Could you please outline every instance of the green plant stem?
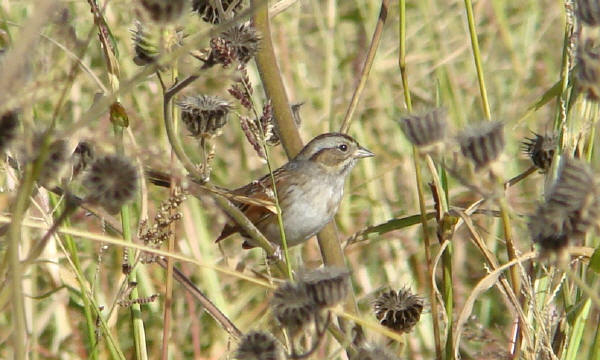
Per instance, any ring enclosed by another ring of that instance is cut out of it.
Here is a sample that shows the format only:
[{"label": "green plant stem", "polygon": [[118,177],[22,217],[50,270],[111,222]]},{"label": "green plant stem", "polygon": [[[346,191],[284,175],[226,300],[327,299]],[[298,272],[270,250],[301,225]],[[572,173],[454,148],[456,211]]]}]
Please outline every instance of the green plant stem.
[{"label": "green plant stem", "polygon": [[472,4],[471,0],[464,0],[471,42],[475,64],[477,72],[481,98],[484,114],[486,119],[491,119],[491,115],[490,108],[487,95],[482,64],[474,18]]},{"label": "green plant stem", "polygon": [[409,113],[412,112],[412,106],[411,95],[410,95],[408,79],[406,71],[406,0],[399,0],[399,50],[398,63],[401,75],[404,92],[404,97],[406,106]]},{"label": "green plant stem", "polygon": [[354,92],[340,129],[340,132],[344,133],[348,132],[353,114],[356,109],[359,99],[364,89],[380,42],[383,29],[388,14],[389,4],[390,0],[382,0],[380,11],[377,23],[365,61],[363,65],[357,86]]}]

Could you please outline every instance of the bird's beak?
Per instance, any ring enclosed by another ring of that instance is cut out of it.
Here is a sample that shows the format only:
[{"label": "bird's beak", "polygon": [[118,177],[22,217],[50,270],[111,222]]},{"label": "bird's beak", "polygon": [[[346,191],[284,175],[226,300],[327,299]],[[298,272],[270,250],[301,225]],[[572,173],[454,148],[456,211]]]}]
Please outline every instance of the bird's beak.
[{"label": "bird's beak", "polygon": [[375,156],[375,154],[363,147],[359,146],[357,150],[354,154],[354,157],[357,158],[362,158],[371,157]]}]

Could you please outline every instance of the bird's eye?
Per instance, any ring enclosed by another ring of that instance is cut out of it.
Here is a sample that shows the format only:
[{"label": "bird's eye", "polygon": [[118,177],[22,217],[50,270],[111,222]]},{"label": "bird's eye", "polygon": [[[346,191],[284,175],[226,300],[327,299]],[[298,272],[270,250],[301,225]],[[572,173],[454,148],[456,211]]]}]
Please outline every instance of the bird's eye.
[{"label": "bird's eye", "polygon": [[342,151],[343,152],[347,151],[348,150],[348,146],[346,144],[342,144],[338,146],[338,149]]}]

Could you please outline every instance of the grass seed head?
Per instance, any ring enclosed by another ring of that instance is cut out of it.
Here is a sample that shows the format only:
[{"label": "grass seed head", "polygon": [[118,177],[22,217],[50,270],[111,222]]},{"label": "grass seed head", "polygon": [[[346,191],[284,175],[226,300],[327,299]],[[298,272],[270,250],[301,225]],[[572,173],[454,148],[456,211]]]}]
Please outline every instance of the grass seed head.
[{"label": "grass seed head", "polygon": [[187,97],[178,103],[182,113],[182,120],[190,133],[196,137],[213,137],[219,135],[227,122],[228,116],[231,106],[227,101],[217,96],[205,95],[197,95],[199,96]]},{"label": "grass seed head", "polygon": [[484,168],[499,157],[505,145],[504,133],[503,129],[504,125],[501,121],[487,122],[483,123],[464,130],[459,136],[459,142],[462,154],[474,163],[476,170]]},{"label": "grass seed head", "polygon": [[446,111],[442,108],[437,108],[421,115],[410,115],[400,119],[400,126],[405,135],[412,144],[421,147],[427,146],[444,140],[446,136],[447,125],[446,118]]},{"label": "grass seed head", "polygon": [[382,293],[374,302],[373,306],[375,314],[380,323],[384,326],[401,333],[409,333],[419,320],[423,307],[423,299],[420,297],[411,293],[409,289],[404,288],[397,291],[392,290]]},{"label": "grass seed head", "polygon": [[309,297],[320,307],[334,307],[345,299],[349,290],[349,273],[347,269],[335,267],[324,267],[300,274],[299,279],[301,285],[304,286]]},{"label": "grass seed head", "polygon": [[289,282],[286,282],[278,287],[275,291],[271,302],[271,306],[274,316],[279,322],[283,326],[289,331],[292,336],[296,335],[306,326],[311,323],[318,311],[317,306],[308,295],[305,288]]},{"label": "grass seed head", "polygon": [[283,359],[282,352],[279,344],[275,338],[269,333],[258,331],[252,331],[242,337],[240,344],[236,352],[235,358],[239,360],[278,360]]},{"label": "grass seed head", "polygon": [[87,200],[102,206],[111,213],[115,213],[124,205],[133,199],[138,187],[138,173],[134,165],[129,161],[121,157],[114,155],[108,155],[97,159],[91,166],[83,180],[83,184],[89,193]]}]

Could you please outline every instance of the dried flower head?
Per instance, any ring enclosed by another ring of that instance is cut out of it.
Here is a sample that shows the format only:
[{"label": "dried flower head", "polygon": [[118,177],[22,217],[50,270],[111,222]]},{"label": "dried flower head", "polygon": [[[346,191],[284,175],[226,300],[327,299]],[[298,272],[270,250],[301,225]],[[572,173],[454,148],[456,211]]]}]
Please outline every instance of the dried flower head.
[{"label": "dried flower head", "polygon": [[230,104],[225,100],[217,96],[205,95],[197,95],[199,96],[186,97],[178,103],[182,113],[182,119],[188,130],[194,137],[213,137],[220,134],[222,127],[227,123],[227,116],[231,108]]},{"label": "dried flower head", "polygon": [[75,177],[87,168],[90,163],[94,160],[95,156],[95,152],[93,143],[89,141],[84,141],[79,142],[73,153],[72,157],[73,165],[73,176]]},{"label": "dried flower head", "polygon": [[318,311],[316,305],[307,294],[305,288],[289,282],[286,282],[278,287],[275,291],[271,302],[271,306],[274,316],[279,322],[283,326],[289,331],[292,336],[297,334],[307,325],[311,323]]},{"label": "dried flower head", "polygon": [[504,148],[505,142],[503,128],[503,123],[498,121],[492,122],[485,122],[467,129],[462,132],[459,136],[459,141],[462,154],[473,162],[477,170],[485,167],[490,163],[498,158]]},{"label": "dried flower head", "polygon": [[259,49],[260,40],[260,36],[254,27],[249,24],[242,24],[233,26],[224,32],[218,37],[211,39],[210,44],[210,52],[205,62],[205,67],[209,67],[217,64],[221,64],[226,67],[236,60],[241,64],[245,64],[253,58]]},{"label": "dried flower head", "polygon": [[593,172],[589,165],[582,161],[565,156],[561,162],[557,178],[551,189],[546,202],[540,205],[536,213],[530,221],[529,228],[534,242],[538,243],[544,250],[555,250],[566,246],[571,239],[577,239],[583,237],[597,222],[600,217],[600,191]]},{"label": "dried flower head", "polygon": [[591,99],[596,101],[600,99],[600,48],[593,39],[589,38],[578,42],[576,60],[576,71],[575,75],[579,89]]},{"label": "dried flower head", "polygon": [[[192,5],[193,12],[197,12],[199,16],[201,16],[202,20],[209,23],[216,24],[220,23],[223,19],[220,18],[219,14],[219,10],[216,3],[212,0],[193,0]],[[222,7],[224,12],[226,13],[230,12],[234,15],[238,13],[241,9],[243,4],[243,0],[221,0]]]},{"label": "dried flower head", "polygon": [[446,135],[447,126],[445,109],[441,108],[437,108],[421,115],[411,115],[404,117],[399,121],[402,130],[410,142],[415,145],[421,147],[431,145],[444,140]]},{"label": "dried flower head", "polygon": [[91,166],[83,180],[83,184],[86,188],[89,194],[86,200],[101,205],[108,211],[115,214],[123,205],[132,200],[137,190],[138,184],[138,173],[135,167],[132,163],[125,159],[115,155],[109,155],[98,158]]},{"label": "dried flower head", "polygon": [[[58,184],[65,174],[67,169],[67,161],[69,154],[66,140],[56,140],[49,145],[47,157],[43,164],[39,175],[38,182],[42,187],[51,188]],[[41,146],[42,137],[40,135],[35,141],[37,147]]]},{"label": "dried flower head", "polygon": [[555,151],[556,150],[557,140],[555,136],[542,135],[534,133],[534,138],[526,138],[526,140],[522,142],[522,147],[523,151],[531,160],[535,166],[545,173],[550,168]]},{"label": "dried flower head", "polygon": [[375,315],[382,325],[401,333],[410,332],[419,320],[423,307],[423,299],[420,297],[411,293],[409,289],[404,288],[397,291],[391,290],[383,293],[375,300],[373,304]]},{"label": "dried flower head", "polygon": [[135,21],[134,28],[130,30],[134,47],[135,56],[133,60],[136,65],[143,66],[154,63],[159,56],[159,52],[155,42],[151,37],[149,33],[140,21]]},{"label": "dried flower head", "polygon": [[383,347],[379,346],[367,346],[365,347],[361,347],[358,351],[356,355],[351,360],[398,360],[399,358],[393,354]]},{"label": "dried flower head", "polygon": [[343,301],[347,296],[349,288],[349,272],[347,269],[335,267],[325,267],[316,269],[300,274],[299,279],[300,284],[305,287],[307,295],[320,307],[332,307]]},{"label": "dried flower head", "polygon": [[235,358],[239,360],[278,360],[283,359],[281,348],[277,340],[269,333],[258,331],[252,331],[242,337],[240,344],[236,352]]},{"label": "dried flower head", "polygon": [[182,15],[187,3],[185,0],[140,0],[140,3],[152,21],[163,24],[174,22]]},{"label": "dried flower head", "polygon": [[600,2],[597,0],[577,0],[576,3],[576,12],[575,12],[577,19],[588,25],[592,26],[596,26],[600,25]]},{"label": "dried flower head", "polygon": [[18,125],[18,111],[13,110],[3,113],[0,117],[0,152],[4,151],[8,146],[12,142],[16,136],[17,129]]}]

